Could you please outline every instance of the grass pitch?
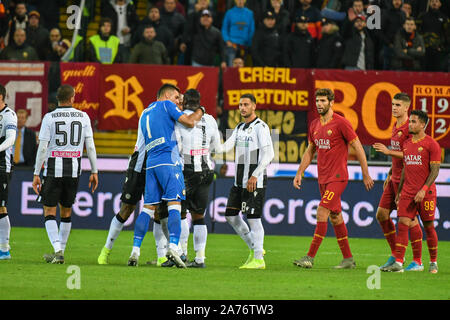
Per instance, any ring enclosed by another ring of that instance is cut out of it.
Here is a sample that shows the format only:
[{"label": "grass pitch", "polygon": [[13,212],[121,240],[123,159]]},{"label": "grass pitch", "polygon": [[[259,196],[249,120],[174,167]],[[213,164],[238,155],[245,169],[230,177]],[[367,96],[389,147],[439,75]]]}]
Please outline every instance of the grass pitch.
[{"label": "grass pitch", "polygon": [[[0,262],[0,299],[100,299],[203,300],[276,300],[323,299],[450,299],[450,242],[439,242],[438,256],[439,274],[428,274],[428,254],[426,242],[422,242],[425,272],[380,273],[380,289],[369,289],[367,283],[376,284],[373,278],[376,273],[367,273],[368,266],[384,264],[388,256],[388,247],[385,239],[350,239],[350,244],[357,266],[356,270],[333,270],[332,267],[340,262],[342,257],[335,238],[327,237],[323,242],[316,257],[314,268],[307,270],[293,265],[293,260],[305,255],[312,237],[265,236],[266,270],[238,270],[239,266],[247,259],[248,251],[244,243],[237,235],[208,234],[206,269],[190,269],[162,268],[144,264],[156,257],[153,235],[149,232],[143,242],[138,268],[126,266],[131,251],[133,232],[124,230],[117,239],[111,254],[109,265],[101,266],[97,264],[97,258],[107,236],[107,230],[81,230],[73,229],[66,249],[64,265],[52,265],[44,262],[42,255],[53,251],[44,228],[13,228],[11,234],[12,260]],[[69,289],[67,283],[73,281],[70,265],[78,265],[80,272],[80,289]],[[191,233],[189,241],[189,257],[194,258]],[[407,264],[411,261],[411,249],[407,248]]]}]

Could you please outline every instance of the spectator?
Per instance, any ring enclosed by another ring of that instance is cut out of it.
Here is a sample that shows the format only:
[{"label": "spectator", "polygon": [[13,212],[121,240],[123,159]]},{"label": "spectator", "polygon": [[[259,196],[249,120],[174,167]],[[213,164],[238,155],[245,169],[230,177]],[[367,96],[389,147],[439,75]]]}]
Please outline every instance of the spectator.
[{"label": "spectator", "polygon": [[276,21],[274,13],[271,11],[267,11],[264,16],[263,21],[263,25],[258,28],[252,41],[252,57],[254,66],[264,66],[277,67],[282,65],[281,61],[282,59],[282,41],[276,27]]},{"label": "spectator", "polygon": [[220,58],[221,63],[221,67],[223,70],[226,66],[223,41],[221,33],[217,28],[212,25],[213,21],[212,13],[208,10],[203,10],[200,19],[200,27],[196,28],[187,34],[190,34],[180,46],[180,52],[186,52],[186,45],[191,46],[192,54],[192,66],[214,66],[214,61],[217,54]]},{"label": "spectator", "polygon": [[7,60],[30,61],[35,61],[39,60],[38,56],[35,49],[26,43],[26,34],[25,30],[21,29],[16,29],[13,35],[13,40],[0,54],[0,60]]},{"label": "spectator", "polygon": [[227,65],[231,66],[234,58],[238,55],[245,59],[252,42],[252,40],[255,30],[255,23],[253,13],[250,9],[244,7],[246,0],[235,0],[235,6],[232,8],[226,11],[222,24],[222,28],[221,30],[223,39],[226,43],[225,54]]},{"label": "spectator", "polygon": [[397,32],[401,30],[403,25],[405,21],[405,13],[401,9],[402,0],[392,0],[392,7],[389,9],[382,10],[381,15],[381,29],[377,31],[383,45],[383,70],[391,70],[391,62],[393,58],[394,52],[394,39]]},{"label": "spectator", "polygon": [[[185,5],[183,5],[180,1],[176,0],[174,1],[175,11],[179,13],[184,17],[186,16],[186,10]],[[154,5],[161,9],[163,8],[165,4],[165,0],[156,0],[158,1],[154,1]]]},{"label": "spectator", "polygon": [[60,17],[60,8],[68,6],[67,0],[40,0],[35,2],[37,3],[36,9],[41,15],[41,22],[42,26],[48,30],[59,27]]},{"label": "spectator", "polygon": [[161,23],[160,14],[160,10],[157,6],[153,6],[149,9],[147,17],[143,18],[140,23],[135,34],[133,35],[132,40],[133,47],[144,38],[142,36],[145,27],[149,25],[153,26],[155,28],[156,36],[155,40],[157,40],[163,43],[168,53],[169,57],[174,50],[174,38],[172,32],[168,28],[168,27]]},{"label": "spectator", "polygon": [[366,26],[366,20],[365,16],[361,15],[354,18],[354,26],[353,33],[352,37],[345,41],[345,48],[343,58],[343,64],[346,70],[370,70],[374,68],[374,45],[367,31]]},{"label": "spectator", "polygon": [[5,4],[0,1],[0,50],[4,48],[5,44],[5,37],[8,31],[8,15],[7,6],[5,6]]},{"label": "spectator", "polygon": [[16,111],[17,117],[17,134],[15,144],[12,151],[14,166],[24,166],[33,167],[35,163],[36,152],[37,150],[37,145],[36,134],[30,129],[26,127],[26,122],[28,118],[28,111],[24,109],[20,109]]},{"label": "spectator", "polygon": [[316,66],[317,68],[332,69],[340,68],[340,63],[342,58],[343,50],[343,40],[339,33],[339,28],[334,21],[322,18],[321,22],[322,26],[322,36],[317,45],[317,57]]},{"label": "spectator", "polygon": [[112,23],[111,19],[107,18],[102,18],[100,22],[100,29],[98,34],[90,37],[88,46],[87,55],[87,61],[98,62],[103,64],[122,63],[123,59],[122,47],[120,44],[120,39],[112,34],[111,36]]},{"label": "spectator", "polygon": [[244,60],[240,57],[236,57],[233,59],[232,66],[232,67],[241,68],[239,67],[244,67],[245,65]]},{"label": "spectator", "polygon": [[311,5],[312,0],[298,0],[300,4],[299,8],[295,12],[294,17],[306,16],[308,19],[308,29],[312,37],[316,39],[320,37],[320,27],[321,15],[320,10],[316,7]]},{"label": "spectator", "polygon": [[[177,48],[179,48],[183,34],[184,27],[186,20],[184,16],[176,10],[176,0],[164,0],[163,7],[160,12],[161,20],[162,24],[166,25],[172,33],[174,37],[174,46],[175,50],[171,54],[171,61],[174,62],[178,52]],[[184,64],[184,57],[182,54],[178,56],[178,64]]]},{"label": "spectator", "polygon": [[273,12],[275,16],[276,22],[276,27],[280,35],[283,35],[290,32],[291,25],[290,21],[289,12],[284,8],[283,4],[283,0],[270,0],[269,10]]},{"label": "spectator", "polygon": [[15,14],[12,17],[9,22],[9,31],[6,37],[6,44],[10,44],[9,43],[14,34],[16,29],[21,29],[26,30],[28,23],[27,9],[26,5],[24,1],[20,1],[16,3],[16,5],[14,11]]},{"label": "spectator", "polygon": [[[139,19],[136,12],[136,8],[131,0],[111,0],[107,2],[103,2],[101,16],[110,18],[112,22],[111,33],[112,35],[116,35],[120,40],[120,43],[123,47],[123,51],[125,55],[129,54],[131,43],[131,35],[135,32],[137,28],[139,23]],[[124,60],[128,60],[125,56]]]},{"label": "spectator", "polygon": [[420,60],[425,54],[425,46],[423,37],[415,32],[416,28],[415,22],[413,18],[406,18],[403,29],[398,32],[394,40],[394,44],[395,56],[392,63],[394,70],[404,70],[417,71],[421,70]]},{"label": "spectator", "polygon": [[425,54],[425,71],[447,71],[445,63],[446,50],[448,54],[450,43],[450,30],[449,26],[450,24],[449,17],[440,10],[442,4],[440,0],[431,0],[429,11],[419,15],[417,23],[418,29],[423,36],[425,44],[426,53]]},{"label": "spectator", "polygon": [[357,16],[362,15],[366,16],[364,9],[363,0],[353,0],[352,7],[348,9],[347,13],[347,17],[344,21],[342,25],[342,31],[341,33],[344,39],[347,39],[351,37],[353,32],[354,24],[354,20]]},{"label": "spectator", "polygon": [[149,25],[150,26],[145,27],[143,33],[143,39],[133,48],[130,59],[129,63],[142,64],[156,64],[160,65],[165,64],[169,64],[170,62],[167,51],[163,43],[155,39],[156,37],[156,32],[154,27]]},{"label": "spectator", "polygon": [[28,26],[26,30],[27,37],[27,41],[36,51],[40,60],[46,60],[46,49],[49,45],[49,31],[40,25],[40,16],[39,12],[35,11],[31,11],[28,16],[29,22]]},{"label": "spectator", "polygon": [[67,61],[74,62],[83,62],[85,61],[84,56],[84,39],[81,35],[77,35],[69,56],[67,60]]},{"label": "spectator", "polygon": [[403,4],[401,6],[401,10],[405,13],[405,17],[408,18],[408,17],[412,17],[412,7],[411,3],[407,2],[403,2]]},{"label": "spectator", "polygon": [[71,45],[70,41],[66,39],[62,39],[64,40],[60,41],[53,46],[53,49],[51,53],[47,56],[47,60],[52,61],[59,62],[66,52],[67,52]]},{"label": "spectator", "polygon": [[313,68],[313,63],[315,48],[315,44],[313,39],[308,31],[308,18],[305,16],[296,17],[295,24],[295,28],[292,33],[288,34],[285,42],[283,51],[284,57],[284,66],[290,68]]},{"label": "spectator", "polygon": [[54,50],[56,50],[56,47],[62,39],[61,31],[57,28],[54,28],[50,30],[49,35],[49,42],[47,42],[47,45],[45,49],[45,60],[49,61],[53,61],[52,58],[54,57],[53,54]]}]

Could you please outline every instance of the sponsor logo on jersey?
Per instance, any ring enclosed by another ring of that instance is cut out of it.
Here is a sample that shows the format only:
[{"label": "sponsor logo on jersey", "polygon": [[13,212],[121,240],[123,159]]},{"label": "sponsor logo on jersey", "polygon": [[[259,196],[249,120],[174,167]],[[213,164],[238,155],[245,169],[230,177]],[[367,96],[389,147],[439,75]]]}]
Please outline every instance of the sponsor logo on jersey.
[{"label": "sponsor logo on jersey", "polygon": [[190,153],[191,156],[195,156],[206,155],[209,153],[209,150],[205,148],[206,149],[199,149],[191,150]]},{"label": "sponsor logo on jersey", "polygon": [[70,158],[77,158],[81,156],[81,152],[79,151],[52,151],[51,154],[52,157]]},{"label": "sponsor logo on jersey", "polygon": [[422,165],[422,162],[421,155],[405,155],[404,158],[406,165]]},{"label": "sponsor logo on jersey", "polygon": [[328,139],[315,139],[315,143],[318,149],[331,149],[330,142],[330,140]]}]

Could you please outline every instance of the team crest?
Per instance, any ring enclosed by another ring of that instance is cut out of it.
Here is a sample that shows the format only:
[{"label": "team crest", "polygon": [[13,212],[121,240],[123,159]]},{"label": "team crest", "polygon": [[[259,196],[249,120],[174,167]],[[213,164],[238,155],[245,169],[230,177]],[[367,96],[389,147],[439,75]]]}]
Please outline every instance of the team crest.
[{"label": "team crest", "polygon": [[422,152],[423,148],[424,147],[419,147],[418,150],[418,152]]},{"label": "team crest", "polygon": [[327,131],[328,136],[331,136],[332,134],[332,130],[331,129]]},{"label": "team crest", "polygon": [[128,201],[131,197],[131,195],[127,193],[125,196],[125,197]]},{"label": "team crest", "polygon": [[184,188],[182,191],[183,196],[187,195],[186,194],[186,192]]},{"label": "team crest", "polygon": [[252,127],[249,127],[247,130],[248,133],[251,133],[252,129]]},{"label": "team crest", "polygon": [[403,132],[402,134],[402,131],[399,131],[398,134],[399,137],[402,136]]}]

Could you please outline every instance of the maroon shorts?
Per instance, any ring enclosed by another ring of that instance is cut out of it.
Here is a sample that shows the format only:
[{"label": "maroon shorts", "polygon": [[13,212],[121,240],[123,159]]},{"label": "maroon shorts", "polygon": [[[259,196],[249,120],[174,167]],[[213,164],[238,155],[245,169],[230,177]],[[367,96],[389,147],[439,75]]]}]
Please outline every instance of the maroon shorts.
[{"label": "maroon shorts", "polygon": [[348,181],[335,181],[337,182],[332,182],[325,184],[319,184],[319,187],[321,195],[321,201],[319,205],[329,210],[334,213],[339,213],[342,211],[341,204],[341,196],[345,189]]},{"label": "maroon shorts", "polygon": [[397,217],[407,217],[413,220],[418,214],[423,222],[430,221],[434,221],[435,217],[435,211],[437,203],[437,199],[436,194],[429,196],[427,195],[421,203],[416,203],[413,198],[401,198],[399,201],[398,212]]},{"label": "maroon shorts", "polygon": [[395,199],[398,189],[399,183],[397,182],[393,182],[391,179],[386,186],[381,197],[378,207],[386,209],[391,211],[397,209],[396,202],[395,204]]}]

